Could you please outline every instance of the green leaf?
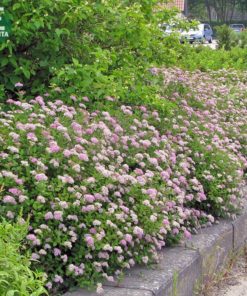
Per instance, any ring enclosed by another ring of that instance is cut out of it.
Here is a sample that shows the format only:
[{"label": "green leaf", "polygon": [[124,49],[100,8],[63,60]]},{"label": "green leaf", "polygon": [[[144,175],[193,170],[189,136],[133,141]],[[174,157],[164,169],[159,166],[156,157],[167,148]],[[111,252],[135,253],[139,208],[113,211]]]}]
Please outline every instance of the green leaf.
[{"label": "green leaf", "polygon": [[23,68],[23,72],[25,77],[28,79],[30,78],[30,72],[27,68]]}]

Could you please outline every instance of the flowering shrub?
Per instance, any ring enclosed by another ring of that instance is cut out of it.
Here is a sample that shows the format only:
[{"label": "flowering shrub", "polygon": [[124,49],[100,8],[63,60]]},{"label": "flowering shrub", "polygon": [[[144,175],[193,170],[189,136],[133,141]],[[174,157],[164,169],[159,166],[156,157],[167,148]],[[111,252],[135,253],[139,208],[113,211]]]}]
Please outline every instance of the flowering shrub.
[{"label": "flowering shrub", "polygon": [[39,96],[29,102],[9,100],[9,111],[1,110],[0,131],[1,154],[0,183],[3,189],[0,196],[0,214],[10,220],[14,221],[21,208],[24,216],[30,216],[30,226],[26,241],[32,250],[32,258],[37,260],[33,263],[47,273],[48,279],[46,287],[54,292],[62,287],[66,289],[73,285],[88,286],[98,282],[98,293],[102,289],[100,284],[103,279],[114,281],[124,268],[129,268],[138,263],[146,263],[157,259],[157,251],[167,243],[177,242],[182,236],[189,237],[200,225],[213,223],[217,217],[234,215],[241,203],[237,190],[243,181],[243,173],[247,163],[244,155],[246,147],[245,124],[246,126],[246,72],[240,78],[237,73],[230,77],[226,72],[212,73],[207,75],[197,72],[193,74],[179,70],[152,69],[154,75],[159,72],[163,74],[167,89],[173,83],[181,93],[172,92],[164,95],[164,100],[171,100],[175,107],[171,118],[162,118],[159,113],[144,106],[132,106],[120,105],[109,97],[104,105],[87,108],[89,98],[83,97],[84,103],[76,103],[77,97],[71,96],[75,106],[68,106],[58,99],[48,101]]}]

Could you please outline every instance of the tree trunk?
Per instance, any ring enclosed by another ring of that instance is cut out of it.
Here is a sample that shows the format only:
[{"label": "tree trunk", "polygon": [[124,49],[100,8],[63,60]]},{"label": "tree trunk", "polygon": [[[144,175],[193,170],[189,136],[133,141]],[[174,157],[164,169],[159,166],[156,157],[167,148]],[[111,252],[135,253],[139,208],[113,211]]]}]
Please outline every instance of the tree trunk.
[{"label": "tree trunk", "polygon": [[205,4],[207,9],[209,21],[211,25],[212,20],[211,9],[211,8],[209,0],[205,0]]},{"label": "tree trunk", "polygon": [[229,21],[231,22],[233,17],[236,5],[236,0],[233,0],[233,3],[230,17]]}]

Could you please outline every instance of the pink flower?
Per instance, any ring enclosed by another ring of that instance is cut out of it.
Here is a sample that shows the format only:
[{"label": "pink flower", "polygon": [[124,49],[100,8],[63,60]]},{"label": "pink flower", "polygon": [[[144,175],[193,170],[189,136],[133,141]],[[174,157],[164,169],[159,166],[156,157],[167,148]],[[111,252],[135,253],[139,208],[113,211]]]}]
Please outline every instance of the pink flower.
[{"label": "pink flower", "polygon": [[19,198],[19,202],[22,203],[26,200],[28,199],[28,197],[24,195],[20,195]]},{"label": "pink flower", "polygon": [[150,158],[149,161],[152,165],[157,166],[158,166],[158,160],[155,158]]},{"label": "pink flower", "polygon": [[34,241],[37,239],[35,235],[33,234],[29,234],[29,236],[28,234],[26,238],[29,240]]},{"label": "pink flower", "polygon": [[203,201],[207,199],[205,194],[202,192],[198,192],[198,194],[197,195],[200,201]]},{"label": "pink flower", "polygon": [[95,183],[96,181],[94,177],[89,177],[88,179],[87,177],[87,182],[90,183]]},{"label": "pink flower", "polygon": [[63,155],[66,157],[69,157],[73,154],[70,150],[66,149],[63,151]]},{"label": "pink flower", "polygon": [[149,140],[146,140],[142,141],[143,146],[146,148],[147,148],[151,146],[151,142]]},{"label": "pink flower", "polygon": [[126,239],[125,241],[124,239],[120,241],[120,244],[124,246],[128,245],[127,244]]},{"label": "pink flower", "polygon": [[40,195],[37,197],[37,201],[44,204],[46,201],[44,197]]},{"label": "pink flower", "polygon": [[84,197],[85,201],[90,203],[94,202],[95,198],[93,195],[89,194],[85,194]]},{"label": "pink flower", "polygon": [[19,196],[21,194],[21,190],[20,190],[17,188],[11,188],[7,190],[9,191],[9,192],[16,196]]},{"label": "pink flower", "polygon": [[48,290],[52,289],[52,284],[53,283],[49,282],[44,286],[46,286]]},{"label": "pink flower", "polygon": [[23,87],[23,84],[21,82],[17,82],[15,85],[15,87]]},{"label": "pink flower", "polygon": [[5,203],[9,203],[14,205],[17,204],[15,199],[13,199],[15,198],[9,195],[5,195],[7,196],[4,196],[3,201]]},{"label": "pink flower", "polygon": [[92,236],[88,235],[86,235],[85,240],[88,247],[94,247],[94,240]]},{"label": "pink flower", "polygon": [[12,219],[16,216],[15,215],[12,211],[8,211],[6,215],[8,217],[6,218]]},{"label": "pink flower", "polygon": [[140,227],[136,226],[135,226],[133,230],[133,232],[137,237],[141,239],[143,236],[144,232]]},{"label": "pink flower", "polygon": [[70,98],[74,101],[78,100],[77,99],[75,95],[71,95]]},{"label": "pink flower", "polygon": [[184,234],[185,238],[190,239],[191,239],[191,234],[188,230],[184,230]]},{"label": "pink flower", "polygon": [[146,256],[142,257],[142,262],[145,264],[147,264],[149,260],[150,259]]},{"label": "pink flower", "polygon": [[31,258],[33,260],[38,260],[40,257],[38,254],[34,253],[32,253]]},{"label": "pink flower", "polygon": [[60,207],[64,209],[68,208],[68,203],[65,201],[60,201],[59,204],[59,206],[62,206]]},{"label": "pink flower", "polygon": [[54,280],[55,283],[61,283],[62,285],[63,281],[63,278],[61,276],[57,275],[55,275]]},{"label": "pink flower", "polygon": [[132,235],[128,234],[125,235],[125,240],[129,243],[133,242],[132,241]]},{"label": "pink flower", "polygon": [[16,184],[21,185],[23,185],[23,180],[19,178],[16,178],[15,180]]},{"label": "pink flower", "polygon": [[65,254],[66,255],[62,255],[61,258],[65,264],[68,260],[68,256]]},{"label": "pink flower", "polygon": [[54,256],[60,256],[61,254],[61,250],[57,248],[54,248],[53,252],[54,254]]},{"label": "pink flower", "polygon": [[47,181],[48,180],[47,176],[43,173],[35,175],[35,179],[38,181]]},{"label": "pink flower", "polygon": [[84,153],[80,153],[78,156],[80,160],[87,161],[89,160],[88,155]]},{"label": "pink flower", "polygon": [[47,212],[45,215],[45,220],[48,220],[53,219],[53,216],[52,212]]},{"label": "pink flower", "polygon": [[20,135],[13,132],[9,134],[11,136],[15,142],[18,142],[20,138]]},{"label": "pink flower", "polygon": [[193,200],[193,196],[194,198],[193,194],[189,194],[185,196],[185,199],[190,201]]},{"label": "pink flower", "polygon": [[38,140],[35,134],[31,132],[27,134],[27,139],[34,142],[37,142]]},{"label": "pink flower", "polygon": [[92,136],[91,141],[93,144],[97,144],[99,142],[97,138],[93,137]]},{"label": "pink flower", "polygon": [[60,151],[60,147],[58,146],[56,142],[51,142],[49,148],[48,148],[50,153],[56,153]]},{"label": "pink flower", "polygon": [[54,219],[60,221],[64,220],[62,219],[63,213],[62,211],[61,211],[55,211],[54,214]]},{"label": "pink flower", "polygon": [[82,126],[76,122],[72,122],[71,126],[76,133],[80,134],[82,131]]},{"label": "pink flower", "polygon": [[82,98],[84,100],[82,101],[89,102],[89,98],[85,96]]},{"label": "pink flower", "polygon": [[39,96],[38,95],[35,99],[35,100],[38,104],[43,105],[45,104],[44,101],[43,97]]},{"label": "pink flower", "polygon": [[149,198],[155,199],[155,198],[157,195],[157,190],[152,188],[149,189],[145,192],[151,197]]}]

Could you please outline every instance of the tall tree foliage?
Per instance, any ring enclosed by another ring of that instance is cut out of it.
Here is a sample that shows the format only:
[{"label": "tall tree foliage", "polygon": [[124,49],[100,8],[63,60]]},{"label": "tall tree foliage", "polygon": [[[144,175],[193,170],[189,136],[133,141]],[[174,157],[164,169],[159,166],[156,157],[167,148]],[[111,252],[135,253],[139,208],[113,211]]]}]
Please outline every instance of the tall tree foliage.
[{"label": "tall tree foliage", "polygon": [[237,10],[241,10],[242,12],[247,11],[247,4],[246,0],[189,0],[189,6],[191,10],[191,11],[195,10],[198,16],[202,15],[201,11],[201,7],[204,6],[204,10],[207,11],[208,17],[208,18],[211,22],[212,19],[212,15],[215,10],[218,20],[222,22],[231,21],[234,13]]}]

